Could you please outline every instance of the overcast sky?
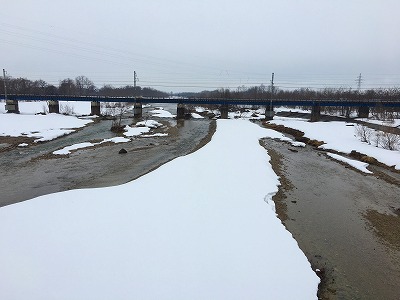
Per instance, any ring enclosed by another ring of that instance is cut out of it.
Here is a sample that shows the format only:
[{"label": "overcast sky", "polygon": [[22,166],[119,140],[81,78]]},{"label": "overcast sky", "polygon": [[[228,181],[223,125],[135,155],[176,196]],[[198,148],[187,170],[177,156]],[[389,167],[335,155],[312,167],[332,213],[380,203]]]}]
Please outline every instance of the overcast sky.
[{"label": "overcast sky", "polygon": [[45,80],[57,86],[60,79],[82,75],[88,76],[100,88],[103,84],[122,85],[132,84],[133,71],[138,72],[139,85],[152,87],[166,91],[187,91],[222,88],[234,88],[240,85],[269,84],[271,73],[275,72],[275,83],[282,88],[305,87],[321,88],[336,85],[356,88],[356,80],[359,73],[363,75],[363,88],[400,85],[400,0],[254,0],[239,1],[211,0],[141,0],[117,0],[113,1],[97,0],[13,0],[2,6],[0,13],[0,47],[1,67],[6,69],[10,76]]}]

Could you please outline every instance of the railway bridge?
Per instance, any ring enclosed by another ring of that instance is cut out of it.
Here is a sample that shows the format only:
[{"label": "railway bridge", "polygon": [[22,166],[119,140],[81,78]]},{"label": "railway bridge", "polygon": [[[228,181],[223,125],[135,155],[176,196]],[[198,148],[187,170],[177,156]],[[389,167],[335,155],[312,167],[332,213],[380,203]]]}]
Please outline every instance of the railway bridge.
[{"label": "railway bridge", "polygon": [[120,97],[98,96],[81,96],[59,95],[18,95],[14,94],[10,95],[0,95],[0,100],[6,100],[6,110],[10,113],[19,113],[18,101],[48,101],[49,109],[49,113],[59,113],[59,101],[84,101],[91,102],[91,113],[94,115],[100,115],[100,102],[113,102],[134,103],[134,113],[135,117],[141,117],[142,113],[142,104],[153,103],[177,103],[177,118],[184,118],[185,112],[185,105],[193,104],[202,105],[219,105],[222,118],[228,118],[228,105],[239,106],[265,106],[265,118],[272,119],[274,115],[273,108],[277,106],[299,106],[312,108],[311,117],[311,121],[318,121],[320,116],[321,107],[356,107],[358,110],[358,116],[362,118],[368,117],[370,108],[378,107],[383,108],[400,108],[400,99],[389,100],[377,99],[360,100],[338,99],[260,99],[220,98],[186,98],[174,97],[162,98],[140,97]]}]

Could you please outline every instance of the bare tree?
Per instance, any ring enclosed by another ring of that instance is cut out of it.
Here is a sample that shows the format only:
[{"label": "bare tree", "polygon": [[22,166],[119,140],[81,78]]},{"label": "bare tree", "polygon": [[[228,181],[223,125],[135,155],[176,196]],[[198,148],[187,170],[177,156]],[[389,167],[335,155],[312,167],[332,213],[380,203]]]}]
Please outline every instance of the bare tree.
[{"label": "bare tree", "polygon": [[122,119],[123,114],[127,112],[128,108],[127,104],[125,103],[117,102],[119,103],[107,103],[105,107],[105,113],[107,116],[111,116],[113,119],[112,125],[111,127],[111,131],[116,132],[123,132]]},{"label": "bare tree", "polygon": [[75,83],[73,79],[68,78],[61,81],[60,80],[59,87],[59,93],[62,95],[75,95],[77,90],[76,87]]},{"label": "bare tree", "polygon": [[90,79],[85,76],[79,76],[75,78],[75,84],[79,95],[88,95],[93,94],[96,90],[96,88],[94,84]]}]

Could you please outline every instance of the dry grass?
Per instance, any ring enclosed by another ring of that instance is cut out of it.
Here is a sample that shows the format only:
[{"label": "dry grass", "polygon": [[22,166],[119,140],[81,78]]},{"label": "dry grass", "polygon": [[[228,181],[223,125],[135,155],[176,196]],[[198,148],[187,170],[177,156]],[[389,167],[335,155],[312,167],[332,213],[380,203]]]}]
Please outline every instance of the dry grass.
[{"label": "dry grass", "polygon": [[303,142],[304,143],[314,147],[318,147],[324,144],[324,141],[312,140],[306,137],[304,137],[304,132],[303,132],[299,130],[288,127],[283,126],[285,125],[279,125],[273,124],[266,122],[261,123],[264,127],[278,131],[282,133],[288,134],[294,137],[295,140],[299,142]]}]

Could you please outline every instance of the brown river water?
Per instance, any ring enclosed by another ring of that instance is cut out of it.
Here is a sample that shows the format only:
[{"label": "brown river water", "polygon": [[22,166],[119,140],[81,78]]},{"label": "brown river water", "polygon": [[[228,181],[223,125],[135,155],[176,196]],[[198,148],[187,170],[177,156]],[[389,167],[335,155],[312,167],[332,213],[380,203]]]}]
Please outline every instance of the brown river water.
[{"label": "brown river water", "polygon": [[[400,252],[397,244],[390,244],[383,240],[376,234],[366,216],[368,211],[375,211],[392,216],[399,221],[399,216],[394,214],[394,210],[400,207],[400,186],[389,183],[372,175],[366,175],[330,159],[324,153],[309,146],[302,148],[295,148],[283,142],[266,139],[263,144],[273,158],[272,163],[276,172],[285,179],[281,188],[282,194],[273,200],[281,203],[281,218],[286,227],[293,235],[315,269],[324,270],[325,274],[319,293],[320,299],[400,299]],[[391,228],[389,233],[398,235],[397,228]]]}]

